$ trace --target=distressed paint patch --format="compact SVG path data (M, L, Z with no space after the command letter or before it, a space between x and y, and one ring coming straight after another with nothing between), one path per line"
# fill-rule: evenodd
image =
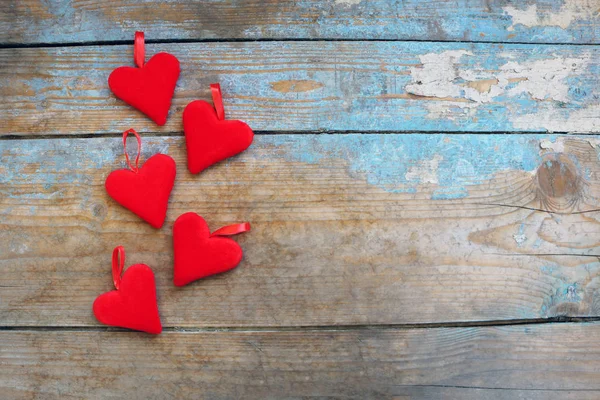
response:
M68 183L90 183L91 179L88 170L110 167L115 168L126 168L121 138L99 138L97 139L40 139L16 142L12 141L0 141L0 156L2 161L7 167L5 173L0 175L0 184L12 184L22 181L32 184L41 184L51 188L53 184ZM169 141L160 138L144 137L140 165L151 156L157 153L168 154ZM30 198L50 198L57 195L56 192L29 193ZM128 145L129 154L135 154L136 144L130 139ZM40 164L36 171L28 171L29 166L33 164ZM20 193L13 197L23 197Z
M438 170L440 161L444 158L439 154L435 154L432 159L428 160L422 160L416 165L411 166L408 171L405 175L405 179L409 182L427 183L434 184L438 184Z
M525 242L526 244L527 239L528 239L525 233L525 228L524 223L520 224L518 232L515 234L513 234L513 238L517 244L518 247L522 247Z
M577 86L577 77L589 70L597 70L597 64L591 66L592 56L590 52L583 52L577 57L561 57L556 55L532 60L514 61L514 53L501 53L497 55L498 60L488 60L489 66L481 65L472 65L471 61L462 59L472 57L474 53L464 50L448 50L438 53L430 53L418 56L422 64L410 69L410 81L404 88L408 94L439 101L426 101L424 105L428 119L458 121L477 120L480 115L478 108L486 103L511 101L516 107L509 105L506 110L506 118L516 129L535 130L543 128L551 132L559 131L582 133L600 131L600 102L594 100L600 97L594 94L592 88ZM491 65L502 61L506 61L496 68ZM588 105L581 101L586 98L592 100ZM575 109L566 107L566 103L576 105Z
M503 7L503 11L512 18L512 24L506 29L512 32L517 25L522 25L530 28L538 26L554 26L566 29L575 21L579 19L592 19L597 14L600 7L596 0L568 0L564 2L559 10L555 12L548 10L542 12L538 12L537 5L533 4L522 10L512 6Z
M580 109L574 110L569 112L554 104L543 104L538 107L535 113L528 113L511 116L511 122L516 129L523 130L534 130L542 127L549 132L570 132L577 133L600 132L600 104L590 106Z
M439 53L431 53L418 56L422 65L410 69L411 79L411 83L405 86L405 92L419 96L445 98L450 97L455 98L462 97L464 90L463 86L455 83L458 76L458 70L457 65L464 54L472 57L473 53L465 50L450 50Z
M560 57L518 62L510 60L499 67L499 72L491 71L481 68L464 68L460 63L462 56L473 56L472 52L460 50L458 51L445 51L441 53L431 53L419 56L422 65L411 68L411 82L404 87L407 93L422 96L441 98L465 99L477 103L491 102L497 97L503 94L513 97L525 93L537 100L543 100L548 99L565 102L569 101L569 86L565 79L581 72L588 64L590 55L577 58L573 57Z
M511 170L534 171L541 162L540 141L545 139L555 141L557 137L550 135L527 135L425 134L399 135L394 134L292 135L257 135L254 143L241 160L259 165L263 160L323 164L323 168L336 162L348 168L350 175L389 192L415 192L425 186L431 191L433 199L447 199L467 197L469 186L479 184L492 178L500 171ZM120 138L98 138L94 139L68 139L15 141L0 141L0 152L5 171L0 177L0 183L8 183L17 188L20 182L42 185L50 191L46 193L28 193L27 196L50 196L62 187L53 185L80 183L90 184L89 169L104 169L106 173L115 168L123 167L122 144ZM183 138L145 138L143 146L142 162L151 155L160 152L168 154L171 147L183 145ZM27 172L32 164L39 165L34 172ZM9 193L4 193L19 198L23 193Z
M349 6L356 5L362 2L364 0L334 0L335 4L341 5L344 6Z
M194 44L148 44L148 54L169 50L180 58L183 68L180 86L191 89L175 97L166 131L179 131L181 122L177 117L188 100L189 93L203 91L201 80L218 77L224 90L227 113L230 118L246 120L255 130L284 131L350 130L355 131L420 131L503 132L515 130L512 119L524 114L535 114L549 103L557 110L557 118L598 103L598 86L600 74L600 46L549 46L397 42L250 42L242 44L207 43L205 51L199 51ZM11 49L6 51L27 65L36 65L37 60L44 59L49 72L43 77L33 71L15 76L9 88L11 108L7 113L6 134L90 132L117 132L132 124L145 131L156 131L139 115L135 114L110 94L106 84L106 72L124 62L131 62L124 45L87 49L85 61L77 48ZM413 88L413 93L426 93L411 76L411 68L416 75L422 66L419 56L445 52L461 57L449 57L444 78L444 92L461 93L456 97L436 97L407 93L404 87ZM288 93L273 90L272 82L311 81L323 83L323 87L316 90ZM554 117L533 120L539 124L528 130L541 131L554 121ZM534 75L546 63L551 66L539 78ZM82 65L93 65L92 69L84 72ZM429 87L434 91L439 90L434 84ZM574 67L567 63L576 59ZM196 67L203 71L198 77ZM431 72L437 67L431 62ZM19 90L22 82L27 87Z
M324 159L337 159L349 168L350 174L391 193L402 192L414 193L423 185L433 186L431 198L440 200L462 198L469 195L468 186L479 184L494 177L499 171L512 170L534 171L541 162L539 143L541 139L556 140L555 136L545 135L487 135L465 134L456 135L432 134L397 135L392 134L378 135L346 134L348 135L318 135L299 138L293 135L262 136L258 139L262 146L276 150L262 156L276 155L288 161L318 164Z
M542 139L540 142L540 148L545 150L549 150L552 152L560 153L564 152L564 142L563 138L557 138L557 140L553 142L553 141L546 139Z

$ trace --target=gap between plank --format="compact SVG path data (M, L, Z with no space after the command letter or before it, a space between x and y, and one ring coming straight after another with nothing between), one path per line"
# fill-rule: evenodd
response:
M232 38L214 39L210 38L198 39L146 39L145 44L167 44L190 43L236 43L259 42L412 42L435 43L452 43L502 45L523 45L534 46L538 45L559 46L596 46L600 43L564 43L542 42L512 42L496 41L442 40L410 39L382 38L369 38L365 39L355 38ZM44 42L22 43L0 43L0 49L23 48L37 48L95 46L108 46L131 45L134 40L109 40L107 41L79 41L54 43Z
M453 385L419 384L395 384L394 387L404 387L408 388L415 387L421 387L428 388L426 387L445 388L470 389L479 390L491 390L514 391L537 391L560 392L600 392L600 389L570 389L562 388L554 389L532 388L524 388L502 387L495 387L473 386L457 385Z
M414 131L410 130L386 131L329 130L291 131L282 131L254 130L255 135L344 135L349 134L372 135L386 134L405 135L445 135L449 134L456 135L560 135L567 135L573 137L585 137L596 134L596 132L585 133L536 131L433 131ZM0 135L0 140L19 140L54 139L68 139L109 138L113 137L118 138L122 138L122 132L115 132L113 133L49 134L7 135ZM141 132L140 134L146 137L184 137L183 131L169 131L165 132Z
M323 331L348 331L371 330L406 330L452 328L500 327L504 326L554 324L573 323L587 323L600 322L600 316L588 317L575 317L559 316L550 318L503 320L427 323L403 324L361 325L328 325L286 326L210 327L179 327L175 326L163 327L163 332L182 333L225 332L255 332L276 331L280 332ZM105 326L0 326L0 331L56 331L79 332L135 332L127 329Z

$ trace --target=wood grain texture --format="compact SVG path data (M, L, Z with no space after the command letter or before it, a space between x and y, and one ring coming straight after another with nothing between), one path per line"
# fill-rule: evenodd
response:
M211 399L318 398L352 398L449 399L597 399L600 395L600 323L484 328L459 328L407 330L381 329L336 331L166 332L158 337L128 332L54 332L8 331L0 332L0 388L4 396L13 399L125 398L136 399L201 398Z
M600 18L597 0L530 0L526 2L511 2L507 0L462 0L458 1L416 0L391 1L387 0L261 0L163 1L109 0L102 2L91 2L87 0L62 1L24 0L8 0L0 3L0 43L47 43L131 40L134 30L144 30L148 38L157 39L375 39L402 40L487 41L542 43L600 43Z
M3 122L0 135L115 133L134 127L142 132L182 132L181 111L191 100L210 98L209 83L221 82L228 118L246 120L253 129L261 131L358 131L507 132L536 131L599 133L600 127L600 47L433 43L339 42L251 42L147 45L148 58L159 51L168 51L180 58L182 70L167 126L158 127L142 114L114 97L108 89L107 79L111 71L119 65L132 65L132 46L0 49L0 88L3 100L0 110Z
M144 137L143 160L158 152L171 154L177 162L178 174L164 229L155 230L112 201L105 193L104 180L111 170L124 167L121 138L0 140L0 320L4 326L97 326L90 307L96 295L111 289L110 258L113 247L124 244L128 254L127 265L143 262L151 266L157 275L159 306L164 326L286 326L413 323L600 315L600 184L599 141L589 136L569 137L546 135L442 135L350 134L346 135L258 135L250 150L195 177L187 172L183 137ZM234 222L251 221L253 230L236 238L245 250L245 259L237 270L180 288L173 287L171 228L176 217L191 210L205 216L212 230Z

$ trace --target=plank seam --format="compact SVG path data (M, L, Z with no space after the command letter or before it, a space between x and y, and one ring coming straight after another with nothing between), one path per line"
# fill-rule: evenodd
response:
M468 386L460 385L447 385L425 384L407 384L403 385L395 384L394 387L404 387L408 388L415 387L425 387L448 388L466 389L485 390L492 390L515 391L539 391L562 392L600 392L600 389L572 389L560 388L554 389L532 388L523 388L501 387Z
M596 132L585 133L536 131L434 131L404 130L392 131L388 130L382 131L377 130L369 131L345 130L319 130L297 131L282 131L254 130L255 135L347 135L351 134L370 135L390 134L401 135L444 135L448 134L459 135L538 135L542 134L553 135L561 135L584 138L590 135L596 134ZM122 132L108 133L52 134L0 135L0 140L28 140L51 139L73 139L77 138L81 139L94 138L118 138L122 137ZM183 137L183 130L179 131L155 132L140 132L147 137Z
M254 332L277 331L281 332L318 331L348 331L371 330L405 330L428 329L461 328L496 327L523 325L559 324L572 323L582 324L600 322L600 316L586 317L574 317L558 316L549 318L506 320L490 320L459 322L426 323L404 324L358 325L334 325L280 326L252 326L230 327L163 327L163 332L182 333L225 332ZM136 332L125 329L106 326L0 326L0 331L48 331L87 332Z
M150 39L146 40L146 44L169 44L202 43L242 43L265 42L407 42L430 43L482 44L495 45L511 45L574 46L598 46L600 43L581 43L527 42L519 41L511 42L499 41L447 40L402 39L388 38L368 38L364 39L360 38L228 38L218 39L206 38L204 39ZM48 42L16 43L4 42L0 43L0 49L27 48L77 47L86 46L109 46L132 45L133 40L114 40L110 41L80 41L52 43Z

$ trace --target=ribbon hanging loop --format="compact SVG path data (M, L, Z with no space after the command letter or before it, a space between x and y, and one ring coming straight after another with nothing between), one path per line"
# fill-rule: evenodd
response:
M220 84L218 83L214 83L210 85L214 106L216 111L217 117L220 121L225 119L225 115Z
M133 172L137 173L139 169L138 164L139 166L139 160L141 152L141 138L139 134L132 128L131 128L123 132L123 140L124 152L126 159L126 161L129 167ZM126 144L127 136L131 133L135 135L137 142L137 155L135 159L135 167L131 164L129 156L127 152Z
M145 45L144 32L140 31L136 31L134 39L134 62L138 68L143 68L145 61Z
M124 268L125 260L125 251L123 246L118 246L113 250L112 259L112 269L113 281L114 285L117 290L120 288L121 278L122 273Z

